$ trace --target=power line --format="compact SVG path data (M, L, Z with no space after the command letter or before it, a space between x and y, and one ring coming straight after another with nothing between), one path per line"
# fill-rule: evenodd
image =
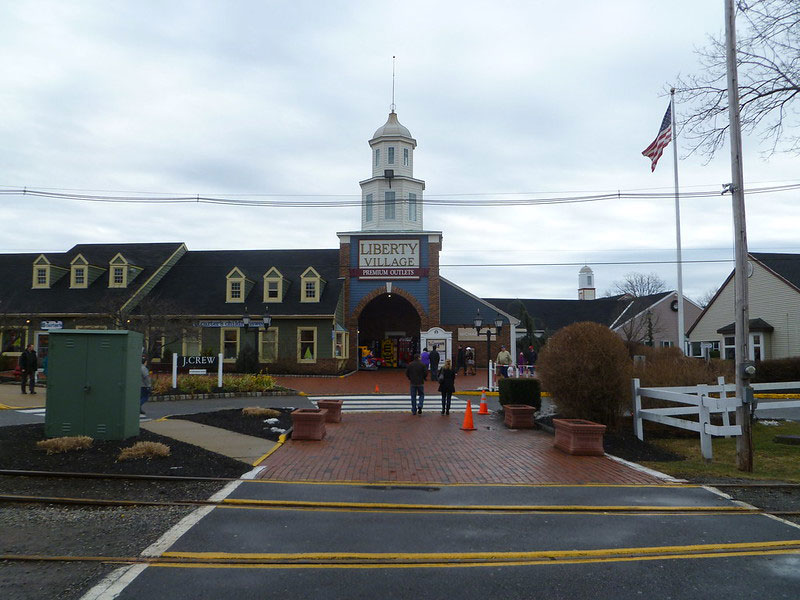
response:
M327 199L297 200L295 196L286 195L268 199L264 199L204 196L197 194L193 196L179 195L147 196L74 193L59 192L42 189L16 188L18 189L0 189L0 195L29 196L53 199L98 203L135 204L206 204L263 207L299 208L310 207L314 208L360 206L362 202L361 197L347 196L337 200ZM674 192L618 192L571 196L509 198L505 197L477 198L434 196L421 198L421 204L437 206L528 206L585 203L614 200L656 200L673 198ZM800 183L750 188L745 190L746 195L787 192L800 189ZM719 191L699 190L683 192L683 199L720 197ZM376 198L375 205L385 205L385 199ZM403 201L409 199L400 197L394 201ZM329 196L318 196L318 198L329 198Z

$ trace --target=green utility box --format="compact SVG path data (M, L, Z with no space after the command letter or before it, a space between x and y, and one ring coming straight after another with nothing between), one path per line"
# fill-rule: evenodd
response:
M112 330L50 330L45 434L50 437L85 435L96 439L119 440L139 435L139 419L143 336L140 332Z

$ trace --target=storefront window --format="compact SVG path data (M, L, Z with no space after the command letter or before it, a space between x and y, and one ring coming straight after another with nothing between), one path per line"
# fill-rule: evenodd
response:
M2 343L2 353L21 353L24 348L24 329L5 329L0 332L0 343Z
M276 361L278 356L278 327L271 327L266 331L259 332L260 340L260 348L259 355L260 361L270 363Z
M303 363L311 363L316 362L316 328L298 328L298 362Z
M222 329L221 333L222 339L222 351L224 360L235 360L238 354L239 330L237 329Z

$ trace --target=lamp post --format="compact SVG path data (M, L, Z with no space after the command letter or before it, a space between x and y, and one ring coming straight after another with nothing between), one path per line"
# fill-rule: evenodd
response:
M263 324L265 331L270 327L272 318L268 311L268 307L265 307L265 311L263 316L255 320L255 326L254 330L255 334L255 343L254 347L258 353L258 333L261 326ZM246 333L249 328L252 320L248 312L247 307L245 309L242 319Z
M491 338L491 330L488 326L485 331L487 342L487 369L488 373L489 389L491 389L492 375L490 366L491 360L491 350L490 346ZM483 320L480 314L480 310L478 308L476 315L473 320L473 324L476 328L476 332L480 335L480 329L483 324ZM502 328L503 320L498 314L494 321L495 328L498 336Z

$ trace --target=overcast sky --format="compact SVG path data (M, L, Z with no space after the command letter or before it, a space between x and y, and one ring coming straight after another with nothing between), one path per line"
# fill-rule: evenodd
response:
M392 55L396 55L397 116L417 140L414 176L426 181L426 198L536 198L621 190L672 191L672 145L653 174L641 151L654 139L668 102L666 91L676 77L699 69L694 49L724 28L723 2L618 0L555 2L317 1L52 1L4 2L0 29L0 189L18 188L217 196L237 198L308 200L360 198L358 181L371 176L369 138L386 120L392 98ZM584 262L594 269L599 294L629 271L655 272L676 288L674 200L667 198L542 206L494 207L425 207L424 227L443 232L442 275L478 295L529 298L577 298L578 269ZM222 206L202 204L105 204L4 195L1 204L0 252L64 251L77 243L184 241L190 249L338 248L337 232L361 228L358 207L307 208ZM719 286L733 266L731 198L720 196L682 201L683 255L688 262L684 267L684 292L693 298ZM750 251L799 251L800 194L795 191L747 197L747 223ZM745 185L800 181L796 156L775 155L765 160L757 138L745 137ZM718 189L731 179L728 149L710 162L687 153L679 138L681 189ZM481 266L525 262L525 267ZM659 264L617 264L660 260Z

